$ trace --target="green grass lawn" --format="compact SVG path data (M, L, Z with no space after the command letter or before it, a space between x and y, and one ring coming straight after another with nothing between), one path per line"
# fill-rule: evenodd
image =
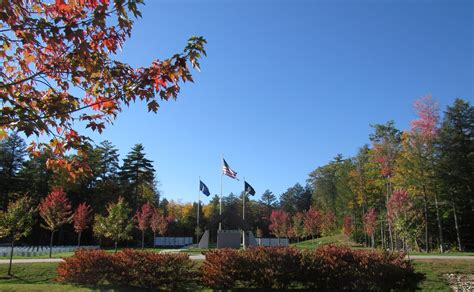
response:
M341 244L348 245L356 249L372 249L351 241L347 235L341 234L330 236L315 238L317 239L303 241L296 243L290 245L302 249L314 249L320 246L328 244ZM410 255L424 255L447 256L474 256L474 252L447 252L443 253L433 252L428 253L420 252L410 252Z
M55 281L57 263L37 263L33 264L14 264L12 270L14 277L6 277L8 265L0 265L0 291L92 291L96 290L105 291L114 291L113 287L99 287L93 288L62 284ZM474 273L474 266L471 261L455 260L414 260L414 267L417 272L424 274L425 279L418 284L418 289L428 291L449 291L449 286L443 275L449 273ZM205 292L210 290L201 290Z
M343 234L337 234L339 235L328 236L299 242L300 243L294 243L290 245L301 249L314 249L322 245L331 244L340 244L349 245L355 247L359 247L360 245L353 242L349 240L349 237Z
M433 252L428 253L420 252L410 252L410 255L424 255L443 256L474 256L474 252L447 252L443 253Z
M90 289L72 286L73 285L67 285L55 282L57 263L36 263L34 264L13 264L12 269L13 277L6 277L8 265L0 265L0 290L3 291L90 291Z
M474 265L472 261L462 260L428 260L422 259L420 260L415 260L413 264L416 271L424 274L425 278L418 286L421 290L432 291L450 291L450 289L447 281L444 277L444 275L449 273L460 274L474 274Z

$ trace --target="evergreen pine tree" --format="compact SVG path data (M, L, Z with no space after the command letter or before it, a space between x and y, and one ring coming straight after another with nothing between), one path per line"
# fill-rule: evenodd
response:
M0 208L5 209L8 203L9 192L17 191L19 184L18 173L23 164L26 153L26 145L23 139L15 133L4 139L0 139L0 187L1 197Z
M440 131L438 148L440 158L438 170L438 178L441 183L442 192L450 206L455 227L458 246L459 249L463 249L462 242L470 243L470 247L474 246L474 237L472 233L474 218L474 211L472 207L474 204L474 107L464 100L456 99L453 105L446 110Z
M153 162L145 157L144 148L142 144L136 144L127 155L119 172L120 182L124 191L124 197L129 201L132 208L135 209L142 203L149 201L156 202L155 179L155 171L152 164Z

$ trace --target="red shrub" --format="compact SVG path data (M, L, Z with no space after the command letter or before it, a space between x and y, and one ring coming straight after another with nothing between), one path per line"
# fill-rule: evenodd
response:
M245 276L240 280L246 287L269 288L286 288L292 285L297 278L300 271L301 261L301 253L297 248L275 247L259 247L249 249L242 253L244 260L246 263L246 267L242 273Z
M94 251L87 251L83 250L76 252L71 258L66 258L64 262L60 263L57 270L59 281L76 283L81 284L91 284L95 285L103 283L111 283L114 285L155 289L169 289L174 290L181 287L185 287L194 280L194 265L187 254L182 253L170 254L160 254L152 252L143 252L127 249L115 254L108 254L103 251L98 250Z
M125 249L115 255L113 259L114 265L114 269L113 278L110 278L111 282L127 286L139 287L153 289L167 289L174 290L180 287L184 287L192 281L194 277L194 265L187 254L183 253L169 253L161 254L153 252L137 251L130 249Z
M113 270L112 263L112 256L101 250L79 250L75 252L74 256L64 259L64 262L60 262L57 269L58 279L59 281L76 283L81 284L98 284L104 281Z
M206 253L206 259L201 268L201 279L204 285L213 288L252 287L257 288L284 288L290 286L295 280L299 271L301 255L298 249L279 247L257 247L239 251L230 249L214 250Z
M303 252L294 248L276 247L261 247L244 250L216 250L206 253L206 259L201 268L201 280L204 285L214 289L243 288L279 288L296 287L329 290L375 290L406 289L413 275L413 270L402 254L391 254L372 251L359 251L343 246L333 246L329 245L310 251Z
M216 250L212 250L206 253L205 257L206 257L205 261L201 267L201 280L205 286L224 289L234 287L237 280L238 280L240 271L245 267L241 266L244 264L239 256L239 252L237 250L229 249L218 249Z
M399 288L406 288L407 282L413 275L413 270L409 262L404 259L404 254L392 254L373 251L356 250L343 246L328 245L303 254L303 269L302 275L304 279L303 283L306 287L322 289L353 290L387 290Z

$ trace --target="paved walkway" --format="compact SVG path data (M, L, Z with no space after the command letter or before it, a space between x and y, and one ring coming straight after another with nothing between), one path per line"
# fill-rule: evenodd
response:
M63 260L60 258L47 258L45 259L14 259L12 260L13 264L20 263L55 263L60 262ZM9 259L0 259L0 264L7 264L9 263Z
M61 258L50 258L52 259L46 258L48 259L13 259L13 264L24 263L57 263L63 261ZM190 259L193 260L204 260L205 256L201 254L199 255L190 255ZM0 264L7 264L9 263L9 259L0 259Z
M449 255L444 256L438 255L440 256L432 255L409 255L410 259L427 259L454 260L474 260L474 256L447 256Z
M467 260L474 261L474 256L438 256L432 255L428 256L420 255L414 255L409 257L412 259L424 259L429 260L433 259L438 260ZM49 259L13 259L13 264L22 263L55 263L63 261L61 258L55 258ZM190 260L205 260L205 256L201 254L197 255L190 255ZM0 264L9 264L9 259L0 259Z

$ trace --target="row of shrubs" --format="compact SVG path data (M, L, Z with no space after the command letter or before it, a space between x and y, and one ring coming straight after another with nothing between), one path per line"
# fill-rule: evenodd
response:
M383 291L393 289L408 289L413 282L415 274L409 262L405 260L403 254L384 253L373 251L355 250L342 246L324 246L313 251L301 251L295 248L281 247L260 247L243 250L222 249L207 252L205 261L199 266L192 262L186 254L161 254L128 250L113 254L108 254L102 251L79 251L58 265L58 277L60 281L84 284L109 284L157 289L175 289L189 287L193 285L205 286L213 289L244 288L299 288L333 290L374 290Z
M72 257L65 258L63 262L59 263L57 270L58 280L62 282L66 282L89 285L97 285L101 284L128 287L137 287L155 289L159 288L172 290L182 287L186 287L195 282L196 276L196 271L194 263L190 260L188 255L184 253L178 253L162 254L151 252L136 251L131 249L125 249L117 253L110 253L100 250L82 250L76 251Z

